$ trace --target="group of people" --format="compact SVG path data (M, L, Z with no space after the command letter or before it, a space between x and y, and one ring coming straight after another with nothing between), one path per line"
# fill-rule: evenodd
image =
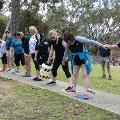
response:
M80 68L82 69L82 73L83 85L84 89L83 94L84 99L88 99L89 98L88 91L88 87L89 83L87 77L91 72L92 69L87 48L86 49L85 44L97 46L100 50L102 48L107 49L111 49L115 47L119 47L120 49L120 42L116 45L107 45L109 44L104 45L94 40L90 40L84 37L80 36L75 36L69 33L66 33L61 37L60 38L55 30L50 30L48 34L48 38L42 38L35 27L30 25L29 30L29 34L31 35L27 37L26 38L22 32L18 32L14 34L14 38L12 38L11 34L8 30L6 33L7 34L7 38L6 42L1 40L0 41L0 56L2 60L3 68L0 72L6 72L12 69L12 67L15 68L16 73L19 73L19 69L20 63L21 61L22 66L24 66L26 72L24 76L22 77L31 77L31 62L32 60L36 69L36 77L32 80L39 81L43 81L40 77L40 73L41 66L44 62L48 62L52 59L53 60L52 75L52 81L51 81L46 84L51 85L55 85L56 83L57 71L60 65L61 65L64 72L68 81L69 85L65 90L65 91L70 92L76 92L76 86ZM69 71L69 58L71 62L71 68L72 72ZM111 77L110 74L109 77Z

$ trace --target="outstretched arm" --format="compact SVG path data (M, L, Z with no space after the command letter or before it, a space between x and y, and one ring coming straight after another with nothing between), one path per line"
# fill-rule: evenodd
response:
M99 47L103 47L104 46L100 43L94 40L91 40L86 38L82 36L79 36L75 37L75 39L76 40L82 43L92 45Z
M102 46L110 49L119 48L120 48L120 41L115 45L110 45L108 44Z

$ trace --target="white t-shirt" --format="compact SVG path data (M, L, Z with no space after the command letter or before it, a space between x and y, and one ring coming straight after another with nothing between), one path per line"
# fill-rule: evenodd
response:
M37 40L35 36L36 34L32 36L31 37L29 41L29 53L31 54L35 53L35 48Z
M7 53L6 52L6 42L4 41L3 40L1 44L0 42L0 57L3 57L3 54Z

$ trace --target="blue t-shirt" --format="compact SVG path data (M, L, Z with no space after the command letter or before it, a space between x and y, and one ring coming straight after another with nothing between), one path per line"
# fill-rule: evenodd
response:
M24 50L22 46L22 41L21 40L13 39L11 45L12 48L13 46L14 50L15 55L16 54L20 54L24 53Z

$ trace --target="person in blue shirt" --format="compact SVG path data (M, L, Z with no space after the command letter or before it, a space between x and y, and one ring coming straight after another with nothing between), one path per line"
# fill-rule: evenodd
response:
M22 43L19 32L17 33L16 34L16 38L13 39L11 43L10 52L12 53L14 50L14 59L16 60L14 60L16 67L16 72L19 73L19 69L20 63L21 61L22 66L26 67L25 66L25 61L24 54L24 50L22 44Z
M88 85L89 83L87 79L87 74L88 76L91 72L91 64L89 58L88 52L84 45L85 44L94 45L98 47L102 47L104 46L100 43L96 41L87 39L87 38L81 36L77 36L75 37L74 35L68 33L64 34L64 40L67 44L66 49L66 51L64 55L64 61L67 55L69 49L71 52L71 64L73 69L73 73L72 78L73 86L67 91L72 92L76 92L76 88L77 82L78 77L80 68L82 68L82 73L83 85L84 89L83 96L84 99L89 99L88 90Z

